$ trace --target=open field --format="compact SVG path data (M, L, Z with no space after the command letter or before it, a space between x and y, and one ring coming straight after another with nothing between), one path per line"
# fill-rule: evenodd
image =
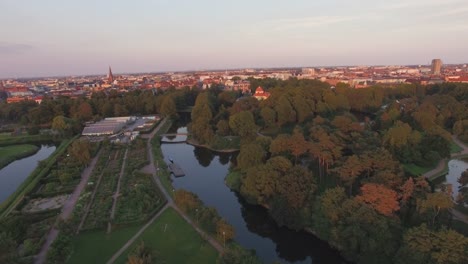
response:
M80 233L80 234L72 238L73 252L67 263L71 264L92 263L106 263L116 251L120 249L125 243L128 240L137 232L140 227L138 226L131 226L114 230L108 235L105 230L93 231Z
M144 241L145 245L155 251L154 255L158 256L165 263L215 263L219 253L207 242L172 208L168 208L153 224L146 229L139 239L137 239L133 245L117 259L116 263L126 263L128 255L137 245Z
M21 145L12 145L8 146L0 147L0 169L6 166L10 163L18 159L24 158L34 154L35 153L39 150L39 147L34 145L27 144L23 144Z

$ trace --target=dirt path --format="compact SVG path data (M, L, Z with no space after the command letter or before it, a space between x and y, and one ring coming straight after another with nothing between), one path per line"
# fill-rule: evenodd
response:
M157 132L165 123L168 119L164 119L154 130L150 135L144 138L148 138L147 145L148 156L150 160L150 165L145 167L144 169L152 174L155 182L164 195L168 203L152 218L128 241L125 244L120 250L115 253L107 263L108 264L114 263L121 254L130 247L135 240L162 214L168 207L174 208L194 229L197 232L205 239L220 253L224 251L223 247L219 244L217 240L207 234L202 230L196 226L190 218L176 206L171 196L167 192L160 180L157 174L159 166L155 166L151 142L151 140Z
M98 159L102 152L101 149L96 156L92 160L88 167L83 170L81 176L81 181L76 187L74 191L69 198L65 203L60 214L59 218L66 220L70 217L82 191L86 186L89 178L96 164ZM51 245L58 235L59 231L54 225L47 235L46 240L39 253L36 257L34 261L35 264L40 264L45 263L47 253Z
M120 189L121 181L125 171L126 161L127 161L128 147L125 152L119 177L117 185L116 190L113 196L113 203L111 211L110 220L108 223L107 233L110 233L112 228L112 224L111 224L115 216L115 211L117 203L118 197L120 194Z
M98 189L104 173L104 169L99 176L98 180L96 182L95 187L91 195L91 197L89 203L86 205L84 214L83 215L79 225L76 232L78 234L82 228L86 220L89 213L89 211L93 203ZM107 164L110 162L107 159L106 164L104 167L107 167Z

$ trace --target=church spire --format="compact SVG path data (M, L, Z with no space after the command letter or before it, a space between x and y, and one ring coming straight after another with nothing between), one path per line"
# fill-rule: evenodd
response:
M107 76L108 80L109 83L113 83L114 81L114 77L112 73L111 67L109 65L109 71Z

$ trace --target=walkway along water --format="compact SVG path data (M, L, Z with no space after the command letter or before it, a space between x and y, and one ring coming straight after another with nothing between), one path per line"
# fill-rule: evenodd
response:
M158 187L164 195L168 203L152 218L134 235L131 239L126 242L124 246L115 253L107 263L108 264L114 263L121 254L126 251L145 230L169 207L172 207L204 238L220 253L224 252L223 251L223 247L213 238L197 227L175 204L171 196L167 192L167 191L163 186L157 174L157 169L154 163L153 151L152 150L151 140L155 135L167 121L169 119L165 118L154 130L150 135L144 138L148 138L147 145L148 156L150 160L150 166L152 175L154 180Z
M442 159L434 169L423 174L423 176L427 179L432 180L436 178L442 174L446 168L447 164L449 160L447 159ZM451 159L454 159L466 156L468 155L468 146L459 140L456 136L452 135L452 140L463 149L460 152L451 154ZM456 219L465 223L466 224L468 224L468 216L465 214L455 209L451 209L452 216Z

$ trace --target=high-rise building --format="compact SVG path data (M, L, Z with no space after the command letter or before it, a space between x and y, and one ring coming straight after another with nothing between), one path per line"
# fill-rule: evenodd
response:
M432 64L431 73L434 75L440 75L441 73L442 64L442 60L440 59L434 59L432 60Z
M112 73L111 67L109 65L109 71L107 76L108 82L108 83L112 84L114 81L114 77Z

